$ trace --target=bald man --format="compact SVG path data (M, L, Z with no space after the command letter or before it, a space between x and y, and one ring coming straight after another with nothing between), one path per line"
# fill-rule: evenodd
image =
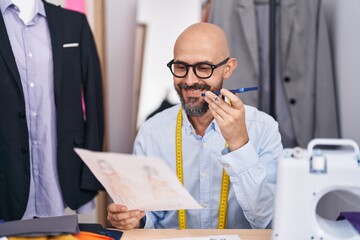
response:
M237 65L237 61L230 56L227 40L224 31L215 25L207 23L196 23L183 31L176 41L174 47L174 59L167 64L173 76L174 86L182 103L163 111L146 121L140 129L134 143L134 153L138 155L155 156L164 160L176 172L177 163L182 169L184 186L203 208L184 212L170 211L145 212L140 209L129 209L125 206L113 203L108 206L108 219L114 227L119 229L148 228L195 228L199 229L212 228L265 228L270 227L273 215L274 181L270 181L276 173L271 166L282 151L281 139L276 121L268 115L253 107L244 105L239 97L222 87L224 81L229 78ZM225 186L229 186L228 191L222 191ZM220 91L219 97L212 92ZM178 163L176 156L182 155Z

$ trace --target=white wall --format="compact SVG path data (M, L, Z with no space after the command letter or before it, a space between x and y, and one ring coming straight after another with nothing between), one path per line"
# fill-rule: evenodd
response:
M179 102L176 91L174 89L172 76L166 65L173 57L173 44L180 33L188 26L201 20L201 6L202 0L138 0L137 19L138 23L146 24L146 32L144 58L142 73L141 85L137 123L138 126L145 120L148 115L158 108L163 100L167 97L170 102L175 103Z
M327 21L329 25L330 36L333 41L334 52L335 56L335 66L338 90L340 113L340 117L342 133L342 138L349 138L355 140L359 146L360 144L360 108L359 103L360 75L360 0L325 0L324 3Z
M134 50L136 22L136 7L137 1L131 0L111 1L105 1L105 16L106 34L105 38L106 54L106 60L105 60L107 76L107 121L106 123L108 131L108 151L114 152L131 153L132 149L131 129L132 123L132 104L133 82Z

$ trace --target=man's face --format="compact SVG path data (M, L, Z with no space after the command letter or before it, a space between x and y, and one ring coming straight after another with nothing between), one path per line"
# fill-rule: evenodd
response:
M183 107L189 116L202 116L208 111L208 105L201 94L207 91L219 91L222 87L222 83L225 78L224 71L227 65L227 60L226 59L229 55L227 48L226 39L221 31L211 26L204 24L185 30L179 37L175 43L174 48L174 63L181 63L178 68L173 64L172 73L178 70L174 75L174 86L180 98ZM194 71L194 66L195 64L196 74ZM185 76L181 78L177 76ZM205 77L210 76L209 79Z
M194 74L193 67L189 67L187 75L183 78L174 77L174 86L180 98L182 105L186 112L190 116L202 116L207 112L208 108L208 104L201 95L207 91L219 91L222 87L222 69L215 69L211 77L206 79L202 79L198 77ZM207 59L201 59L200 61L186 62L181 59L178 60L190 64L195 64L199 62L206 62L212 64L217 64L217 62L208 61Z

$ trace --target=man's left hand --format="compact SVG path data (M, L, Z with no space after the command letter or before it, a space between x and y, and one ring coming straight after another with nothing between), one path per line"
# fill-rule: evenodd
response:
M245 107L241 99L227 89L221 89L221 94L218 96L211 92L210 91L206 92L205 100L209 103L209 109L214 117L220 128L222 134L228 144L230 151L233 151L240 148L246 144L249 140L248 134L245 121ZM223 100L222 96L224 96L231 102L229 103Z

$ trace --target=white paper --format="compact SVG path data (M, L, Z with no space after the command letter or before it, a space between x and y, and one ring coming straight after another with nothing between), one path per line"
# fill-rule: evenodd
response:
M214 236L195 237L188 237L176 238L172 238L160 239L163 240L241 240L238 235L216 235Z
M128 154L97 152L76 148L75 151L81 158L104 187L114 202L127 206L130 209L138 209L148 211L168 210L189 209L197 209L202 208L183 186L180 182L175 174L161 159L152 157L137 156Z

